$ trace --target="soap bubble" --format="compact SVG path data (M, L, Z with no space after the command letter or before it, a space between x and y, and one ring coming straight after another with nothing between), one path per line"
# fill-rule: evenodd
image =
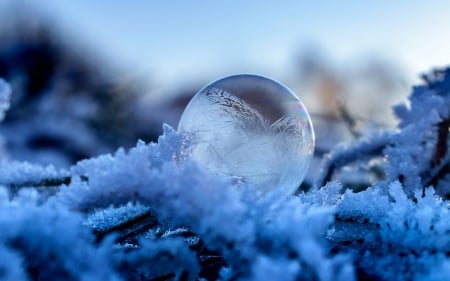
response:
M299 186L304 178L310 163L314 148L314 133L309 115L303 104L294 93L280 83L268 78L256 75L246 74L240 74L222 78L207 85L198 92L191 100L184 111L179 123L178 130L188 135L191 143L191 157L212 173L231 176L239 180L252 184L262 192L266 192L273 189L280 189L287 194L292 194Z

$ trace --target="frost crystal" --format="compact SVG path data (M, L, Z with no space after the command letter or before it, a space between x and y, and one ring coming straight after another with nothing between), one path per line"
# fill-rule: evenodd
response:
M264 197L254 193L254 183L242 181L237 189L235 181L227 175L210 173L205 166L190 158L193 139L167 125L157 144L140 142L131 150L118 149L116 153L83 160L66 171L14 161L0 161L0 279L13 280L308 280L446 280L450 273L450 227L448 198L450 179L449 172L450 69L427 78L427 85L414 88L410 106L396 106L396 111L400 119L399 129L387 131L367 136L347 146L338 146L326 159L318 187L294 196L288 196L277 188L269 189ZM230 104L226 109L247 117L234 124L239 128L251 129L255 134L271 130L298 137L290 118L270 118L248 106L252 101L230 95L230 90L212 92L211 101ZM340 171L350 166L368 170L377 176L373 184L357 189L337 181ZM219 109L206 114L221 114L226 111ZM256 157L268 151L255 150Z

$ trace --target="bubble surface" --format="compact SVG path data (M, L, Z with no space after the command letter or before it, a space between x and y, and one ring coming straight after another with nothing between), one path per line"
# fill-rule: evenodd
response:
M179 123L178 130L188 135L191 143L190 151L191 157L212 173L232 176L239 180L251 183L262 192L277 188L288 194L292 194L299 186L304 178L310 163L314 149L314 133L310 117L304 105L294 93L280 83L266 77L249 74L241 74L224 77L211 83L202 88L191 100L184 111Z

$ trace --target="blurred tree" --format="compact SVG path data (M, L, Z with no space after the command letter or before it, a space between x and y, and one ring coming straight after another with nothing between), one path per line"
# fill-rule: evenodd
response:
M335 62L316 47L307 47L299 54L296 61L297 80L312 98L314 106L313 111L332 117L341 115L338 103L343 103L350 113L360 119L392 127L395 121L390 106L402 99L406 99L408 92L405 75L393 62L374 56L365 56L340 63Z
M111 66L95 57L95 53L79 49L80 44L60 32L48 21L40 17L24 6L23 9L13 9L14 13L3 11L6 16L1 19L0 40L0 76L11 83L13 90L12 105L0 130L7 141L7 149L13 158L30 160L42 163L52 163L66 166L78 160L99 154L112 151L121 146L126 147L133 146L139 138L146 141L155 140L160 130L160 125L155 128L147 113L140 107L142 94L146 91L140 81L126 82L114 75Z

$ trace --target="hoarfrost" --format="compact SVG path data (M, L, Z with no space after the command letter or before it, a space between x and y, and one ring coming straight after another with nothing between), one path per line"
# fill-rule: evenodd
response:
M186 137L166 124L158 143L138 143L134 148L80 161L68 170L59 170L51 166L43 167L22 162L3 160L0 167L0 278L19 280L36 279L121 280L176 278L184 280L214 279L229 280L353 280L357 278L372 280L443 280L449 273L450 229L448 197L450 193L448 169L450 160L448 129L450 117L450 69L427 78L427 85L414 88L410 106L397 106L395 110L400 120L399 129L374 134L345 147L339 146L326 159L316 188L289 198L275 190L262 196L256 194L250 183L235 184L230 177L212 175L191 161ZM362 166L377 174L377 181L357 190L336 181L334 175L347 166ZM206 273L205 266L213 273Z

